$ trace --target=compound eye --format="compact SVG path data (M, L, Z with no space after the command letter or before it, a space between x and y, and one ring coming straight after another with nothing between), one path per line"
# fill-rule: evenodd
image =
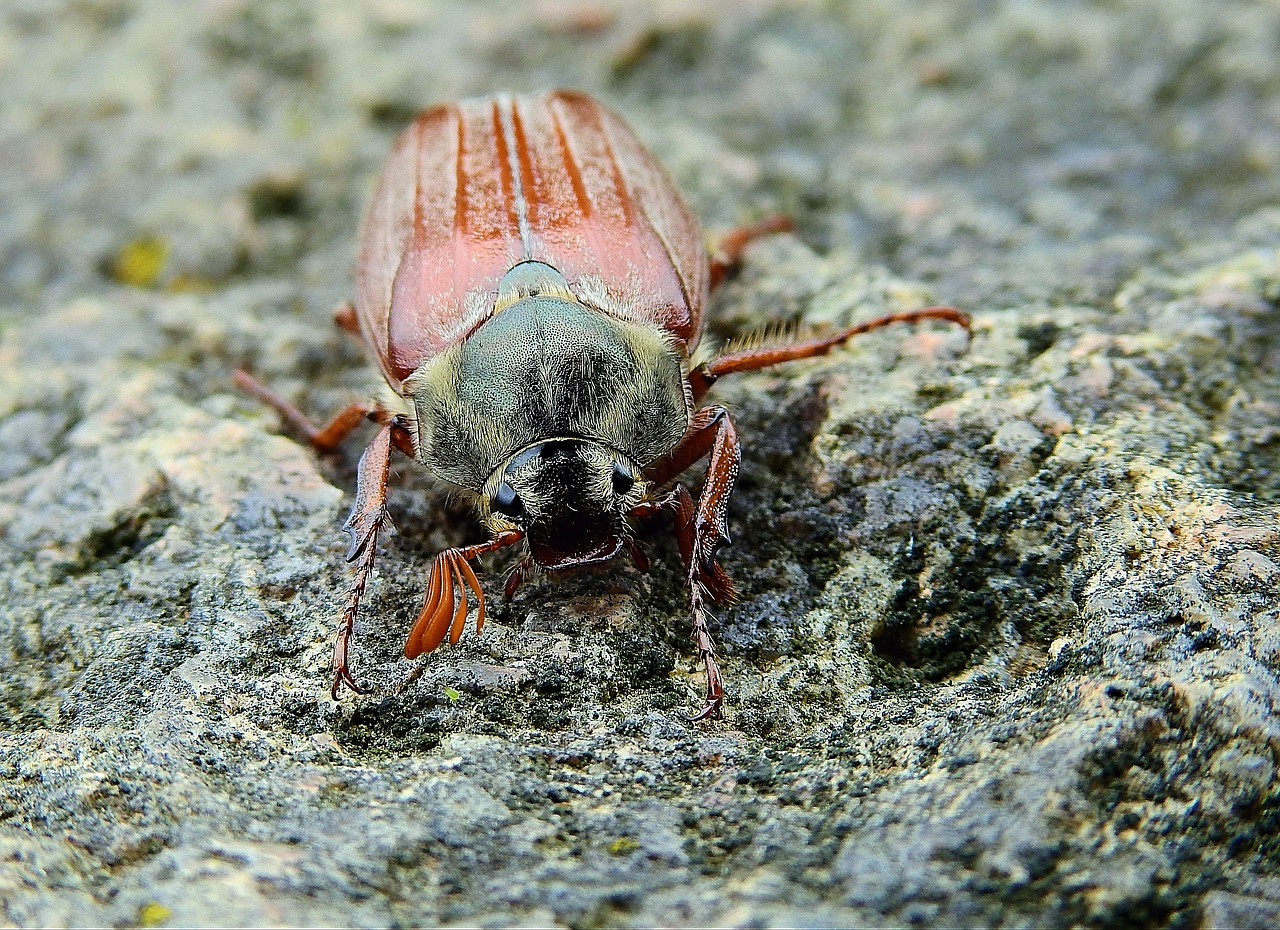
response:
M502 481L499 485L490 502L491 511L505 516L514 521L522 519L525 514L525 508L522 501L513 488L508 482Z
M635 478L622 462L615 462L612 475L612 486L615 493L620 496L629 492L635 486Z

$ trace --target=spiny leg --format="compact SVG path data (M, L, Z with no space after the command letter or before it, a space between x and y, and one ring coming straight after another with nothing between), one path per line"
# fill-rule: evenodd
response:
M733 597L732 584L715 558L717 550L730 539L727 527L727 506L740 465L741 454L734 427L724 407L712 406L697 411L685 436L675 450L650 469L650 477L658 484L670 479L709 453L710 459L702 493L696 504L686 488L678 484L664 500L636 509L638 517L660 508L673 510L677 542L685 568L690 600L694 644L705 671L707 686L706 704L695 720L721 717L724 697L723 684L709 627L706 596L721 603Z
M349 650L359 605L373 568L378 534L387 517L386 496L392 435L397 427L388 423L381 428L363 454L359 464L356 500L351 514L343 528L350 538L346 560L355 563L355 575L336 634L332 664L333 675L331 696L336 700L343 684L358 694L365 691L356 682L349 667Z
M332 670L331 697L337 701L342 685L357 693L364 693L350 672L349 653L358 607L373 569L378 532L386 518L385 501L389 467L390 448L393 442L401 448L408 439L408 434L393 440L393 432L401 431L389 416L360 459L356 502L344 529L351 537L346 561L355 563L355 574L335 636ZM232 378L238 386L277 411L294 430L306 438L318 452L332 452L356 428L369 417L380 412L371 404L353 404L344 409L323 426L319 426L295 406L242 370L235 370Z
M331 696L336 700L343 685L358 693L364 693L350 670L349 655L358 608L374 566L378 533L387 519L386 500L390 453L393 446L410 457L416 457L412 435L401 417L375 404L353 404L341 411L326 425L318 426L295 406L242 370L232 373L236 384L278 411L291 426L321 452L331 452L358 426L368 418L382 426L363 454L359 463L356 500L351 514L343 529L351 537L346 559L355 564L355 574L335 637L332 665L333 673Z
M752 224L741 226L731 230L722 237L710 252L710 288L714 290L734 273L741 264L744 251L751 242L768 235L791 231L794 227L791 218L785 215L774 215Z
M690 718L694 721L721 718L724 698L723 680L718 666L715 645L709 629L707 609L704 602L705 578L699 567L698 549L699 543L696 529L697 509L689 492L682 484L673 489L676 504L673 516L678 547L686 568L686 579L689 590L692 632L696 652L703 665L706 682L706 697L703 709ZM727 582L717 564L716 571Z
M701 365L692 371L689 378L695 402L701 398L719 378L732 373L755 370L786 362L824 355L856 336L896 323L916 323L927 320L940 320L960 325L967 333L971 333L971 321L969 315L950 307L931 307L884 315L827 335L778 346L765 346L727 353Z
M694 537L698 542L696 552L703 582L714 601L721 603L732 600L734 594L731 582L715 559L716 550L731 541L727 525L728 502L740 467L741 453L735 429L724 407L713 405L697 410L687 432L676 448L648 468L648 476L653 483L660 486L680 474L707 455L711 456L701 497L693 517Z

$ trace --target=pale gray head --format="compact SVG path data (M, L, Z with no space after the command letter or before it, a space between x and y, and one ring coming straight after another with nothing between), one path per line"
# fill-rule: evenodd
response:
M555 438L534 444L515 454L492 474L481 492L482 508L492 531L518 528L525 532L533 559L544 569L557 570L607 560L618 554L628 534L627 514L643 500L646 484L639 470L627 456L601 443L577 438Z

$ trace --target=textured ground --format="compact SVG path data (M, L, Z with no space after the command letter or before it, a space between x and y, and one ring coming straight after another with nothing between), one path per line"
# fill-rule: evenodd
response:
M0 821L0 921L15 925L542 924L1273 926L1280 921L1280 615L1280 12L1268 3L699 2L478 4L13 0L0 8ZM241 364L318 413L375 391L375 372L327 318L349 291L359 206L396 131L425 103L466 94L575 85L602 95L655 147L712 230L780 209L796 216L800 235L763 242L713 307L715 336L774 321L834 322L944 300L976 314L973 346L945 329L882 331L835 357L723 385L747 447L726 561L743 594L717 625L733 704L723 725L685 723L699 692L672 545L654 537L651 575L627 568L525 590L476 637L414 665L397 657L435 550L479 537L473 521L406 464L391 501L398 524L368 598L355 662L372 695L329 701L326 671L357 452L322 460L278 433L275 417L229 389L228 372Z

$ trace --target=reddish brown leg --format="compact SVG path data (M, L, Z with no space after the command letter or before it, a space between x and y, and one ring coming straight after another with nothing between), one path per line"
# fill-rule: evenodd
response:
M349 653L358 609L374 565L378 533L389 518L385 507L391 446L404 450L412 445L412 440L398 418L390 417L382 426L363 454L359 463L356 498L352 512L343 527L350 539L346 560L355 563L355 575L335 638L331 695L336 700L343 684L358 694L365 692L354 680L349 664Z
M706 699L703 709L693 716L691 720L720 719L723 715L724 690L723 680L718 667L715 647L708 624L709 613L704 602L704 578L699 567L697 530L697 509L687 489L678 483L667 499L672 505L674 528L678 546L686 571L686 579L690 594L692 633L696 651L703 664L706 681ZM716 570L723 577L717 564Z
M650 569L650 561L648 555L638 542L632 538L625 541L625 547L637 570L643 574L647 574Z
M360 332L358 318L353 305L349 302L341 305L335 309L333 314L335 323L344 331L353 336L360 338Z
M649 469L650 479L660 484L680 473L700 458L711 454L704 487L696 506L686 488L679 484L664 500L637 508L636 515L642 517L659 508L673 509L675 517L675 533L685 567L690 596L694 643L705 670L707 682L707 703L695 719L719 718L722 714L723 688L709 627L705 598L723 603L733 597L732 583L714 558L718 549L730 541L727 525L727 506L738 473L741 456L735 430L726 410L718 405L697 410L685 436L675 450Z
M740 265L744 251L751 242L767 235L791 231L794 227L791 218L785 215L775 215L752 224L735 228L722 237L710 254L710 286L712 291L734 274Z
M349 649L359 605L374 565L378 532L388 516L385 508L392 434L396 427L384 424L364 452L359 463L356 499L352 513L342 528L351 537L346 560L355 563L355 575L335 638L332 667L333 673L331 696L336 700L343 684L356 693L365 693L354 679L349 666Z
M955 323L971 333L971 319L966 313L949 307L930 307L921 309L890 314L872 319L829 335L779 346L768 346L727 353L705 363L692 371L689 378L695 402L701 398L719 378L727 374L760 369L781 363L824 355L856 336L896 323L916 323L926 320L939 320Z
M278 411L290 425L321 452L333 451L363 420L372 419L382 427L367 447L359 462L356 500L351 514L343 528L350 538L346 560L355 563L355 574L335 636L331 696L336 700L343 685L358 693L365 692L354 679L349 664L349 654L358 608L374 566L378 532L387 519L385 503L389 469L390 450L393 446L411 457L415 455L411 434L396 414L372 404L353 404L341 411L326 426L318 426L297 408L242 370L233 373L236 384Z
M535 564L531 556L525 555L508 574L505 580L503 595L504 601L509 601L513 598L524 581L529 569Z
M236 385L277 411L286 421L294 431L305 437L310 444L320 452L333 452L342 441L367 418L379 410L375 405L366 403L354 403L340 411L325 425L319 426L295 406L242 370L236 370L232 376Z
M716 601L732 599L732 590L727 578L714 560L716 549L731 541L727 526L728 502L740 467L741 453L735 429L725 409L717 404L697 410L685 436L673 451L650 467L649 476L654 483L660 485L686 470L695 462L711 453L707 474L694 518L695 557L704 583L708 584Z

